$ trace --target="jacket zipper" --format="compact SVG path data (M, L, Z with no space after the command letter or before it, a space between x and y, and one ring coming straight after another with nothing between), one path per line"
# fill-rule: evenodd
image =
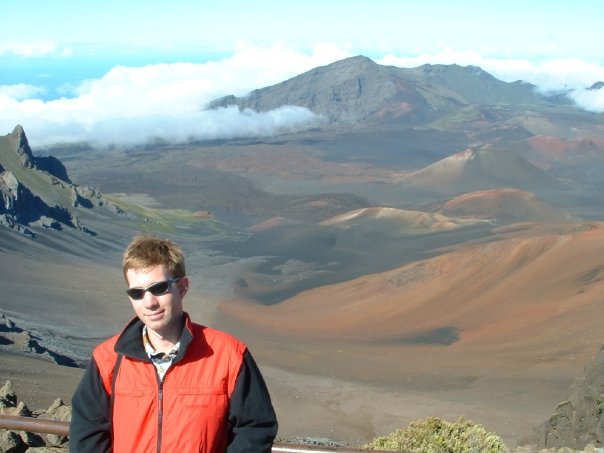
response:
M156 448L157 453L161 453L162 434L163 416L163 381L159 379L156 371L156 375L158 382L158 419L157 442L157 450Z

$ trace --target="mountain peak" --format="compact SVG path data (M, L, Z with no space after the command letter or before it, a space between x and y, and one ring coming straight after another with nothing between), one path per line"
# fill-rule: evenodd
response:
M9 135L9 141L11 144L13 149L18 155L23 167L27 168L31 168L34 166L33 161L33 156L32 151L30 147L24 130L22 126L18 123Z
M405 186L446 195L452 195L498 188L515 187L528 191L537 190L559 190L564 187L562 182L539 168L517 152L496 150L489 147L471 148L454 154L403 177L402 181Z
M361 65L365 66L374 67L380 66L378 64L368 57L360 55L355 56L343 59L324 66L325 67L336 66L334 67L343 66L357 66Z
M13 130L11 134L12 135L16 137L24 136L25 134L23 127L19 124L17 124Z
M67 183L71 183L66 167L56 158L52 156L34 156L23 127L18 123L11 133L5 136L9 145L8 149L4 152L14 153L18 159L22 167L26 169L36 169L47 173Z
M244 97L228 96L212 101L207 108L212 109L234 106L259 112L265 112L287 106L296 106L308 109L329 123L350 127L364 123L406 128L441 120L454 116L463 108L474 105L499 107L503 105L529 104L540 105L547 103L546 99L536 93L532 85L503 82L477 66L441 65L425 65L410 69L381 65L365 56L359 55L321 66L275 85L254 90Z
M79 207L88 208L107 206L112 209L100 194L89 188L77 186L69 180L65 166L56 158L52 156L34 157L22 125L17 125L11 133L0 137L0 226L8 227L25 235L35 237L35 233L30 228L35 226L59 230L66 226L94 235L92 231L82 225L72 210Z

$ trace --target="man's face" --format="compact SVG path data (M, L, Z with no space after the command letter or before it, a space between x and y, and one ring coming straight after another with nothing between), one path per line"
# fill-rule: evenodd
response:
M169 341L177 341L180 335L181 321L183 311L182 300L188 289L188 279L184 277L180 280L170 285L166 293L158 296L153 295L150 291L145 291L143 298L139 300L130 299L134 310L139 319L152 331ZM140 270L128 269L126 273L129 288L146 288L156 283L172 279L173 277L161 264L147 269Z

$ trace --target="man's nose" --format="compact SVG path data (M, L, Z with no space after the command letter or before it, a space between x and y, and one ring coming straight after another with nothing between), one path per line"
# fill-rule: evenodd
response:
M145 307L148 308L156 307L158 305L158 301L156 296L154 296L151 292L147 291L146 290L143 300Z

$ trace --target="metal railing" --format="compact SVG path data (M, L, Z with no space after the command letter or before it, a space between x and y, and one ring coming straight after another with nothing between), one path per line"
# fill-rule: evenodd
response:
M19 416L13 416L0 414L0 429L38 433L54 434L67 437L69 434L69 422L49 419L38 418ZM299 445L280 442L273 444L272 453L307 453L311 452L318 453L353 453L366 452L369 450L322 446ZM396 453L394 452L382 452L385 453Z
M69 432L69 422L47 419L29 417L19 416L13 416L0 414L0 429L5 429L15 431L21 431L37 433L41 433L54 434L62 436L68 436Z

